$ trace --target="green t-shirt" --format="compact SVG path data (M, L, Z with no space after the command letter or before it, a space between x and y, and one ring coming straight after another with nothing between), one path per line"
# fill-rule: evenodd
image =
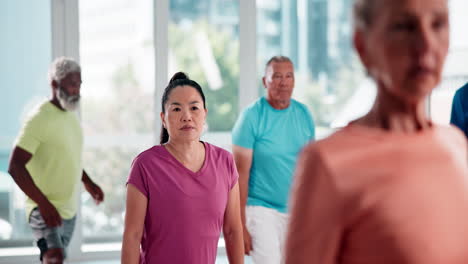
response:
M41 104L29 117L22 128L18 137L16 140L15 145L31 153L33 158L25 165L36 185L56 208L63 219L70 219L76 214L78 203L80 185L82 174L82 153L83 139L81 127L77 115L73 112L63 111L48 101ZM26 202L26 211L28 217L33 208L38 207L35 202L28 198Z

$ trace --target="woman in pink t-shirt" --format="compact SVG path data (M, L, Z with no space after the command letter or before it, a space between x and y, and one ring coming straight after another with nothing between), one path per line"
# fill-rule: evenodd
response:
M239 203L238 174L231 154L225 150L199 140L204 127L207 111L203 91L199 85L184 74L179 72L174 75L163 94L161 119L163 126L161 133L160 145L155 146L139 154L133 162L127 185L127 198L125 222L122 250L122 263L127 264L135 263L156 264L162 263L181 264L204 264L215 263L219 238L222 229L229 263L243 264L243 238Z
M307 146L301 156L296 173L296 180L292 200L292 211L286 245L286 264L312 263L329 264L339 263L374 264L468 264L468 187L467 144L462 132L453 127L433 124L427 115L425 104L430 93L440 82L442 70L449 46L449 21L448 0L355 0L354 45L364 66L377 85L377 96L370 112L327 138Z

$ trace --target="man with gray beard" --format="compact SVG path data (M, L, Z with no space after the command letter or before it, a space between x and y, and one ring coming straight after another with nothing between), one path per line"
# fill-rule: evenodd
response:
M71 239L74 229L77 209L79 205L79 183L83 182L84 186L97 204L103 201L104 195L100 187L91 180L83 169L82 162L83 137L78 117L74 111L78 108L80 99L81 75L81 69L77 62L70 58L60 57L53 62L49 70L49 76L52 89L52 98L48 101L42 103L30 115L24 124L16 140L9 166L9 172L16 183L27 196L26 207L26 215L40 251L40 260L44 263L63 263L66 256L66 249Z

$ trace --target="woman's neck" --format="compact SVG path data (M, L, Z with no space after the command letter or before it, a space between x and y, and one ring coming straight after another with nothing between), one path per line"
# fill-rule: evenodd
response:
M380 128L389 131L411 133L432 128L432 123L428 118L426 112L426 107L424 99L414 102L410 102L402 100L398 97L381 91L384 89L379 89L375 102L371 110L363 117L354 122L365 126Z
M195 162L202 157L204 158L204 146L202 142L198 141L188 141L182 142L169 139L169 140L165 145L166 149L177 159L184 165L189 164L192 162Z

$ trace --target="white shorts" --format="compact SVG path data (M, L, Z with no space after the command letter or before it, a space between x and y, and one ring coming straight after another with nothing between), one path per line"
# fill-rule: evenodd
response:
M289 218L287 214L279 212L275 210L261 206L246 206L246 225L252 239L252 246L253 250L249 252L254 264L277 264L284 263L284 245L288 220Z

